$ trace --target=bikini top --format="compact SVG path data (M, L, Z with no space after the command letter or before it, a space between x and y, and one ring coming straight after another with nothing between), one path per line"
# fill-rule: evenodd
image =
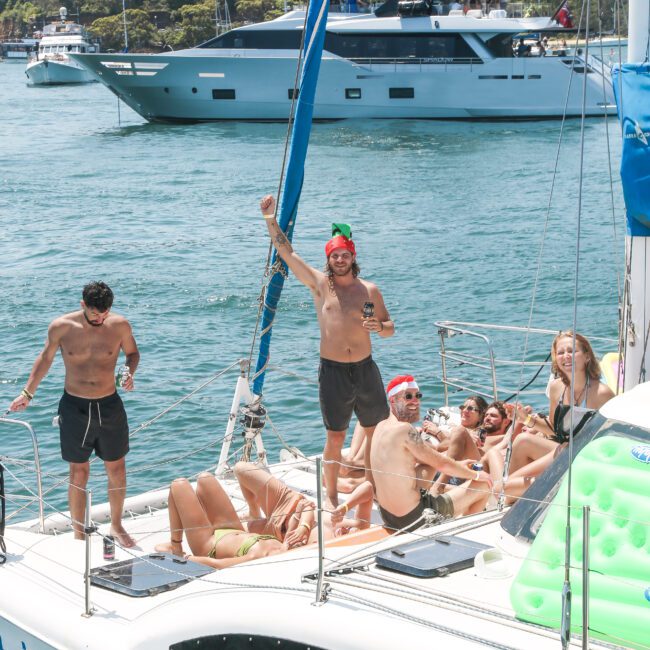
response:
M564 398L566 391L565 386L555 411L553 421L553 427L555 434L552 438L553 441L563 444L569 441L572 424L574 436L578 433L595 410L587 408L587 400L590 384L590 378L587 377L582 403L574 405L572 412L570 404L564 405Z

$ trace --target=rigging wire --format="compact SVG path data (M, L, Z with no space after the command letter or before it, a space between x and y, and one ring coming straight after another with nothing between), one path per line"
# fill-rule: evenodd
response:
M567 647L570 641L571 619L571 603L572 597L570 577L572 480L573 476L572 466L574 442L575 374L575 357L578 316L577 310L578 306L582 208L586 107L587 75L589 55L589 23L591 4L591 0L586 0L585 43L584 72L582 94L582 107L580 135L579 181L578 186L577 209L575 269L573 300L573 318L571 375L569 388L570 394L570 421L568 450L569 456L569 463L567 473L567 498L565 540L564 575L564 583L562 593L562 624L561 631L563 648ZM583 0L582 11L585 11L585 1ZM585 395L585 404L589 396Z
M295 111L298 94L299 82L302 64L304 45L310 1L308 0L302 30L291 101L290 111L284 145L284 149L278 186L274 217L277 219L277 215L280 203L282 187L286 170L286 166L293 125L295 118ZM258 310L252 338L248 361L247 379L251 381L251 370L253 355L263 311L266 297L267 282L263 280L258 303ZM269 244L263 277L272 277L273 273L270 267L274 246L271 239ZM262 332L262 336L273 326L275 315L266 329ZM282 268L280 263L277 268Z

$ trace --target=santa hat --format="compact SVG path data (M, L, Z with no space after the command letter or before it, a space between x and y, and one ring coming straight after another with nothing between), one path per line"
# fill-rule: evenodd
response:
M411 375L398 375L389 382L386 389L388 397L392 397L398 393L407 390L407 389L418 390L419 388L413 376Z
M342 248L347 249L354 257L356 253L354 242L349 238L343 235L336 235L330 239L327 243L325 247L326 257L328 258L334 250L338 248Z

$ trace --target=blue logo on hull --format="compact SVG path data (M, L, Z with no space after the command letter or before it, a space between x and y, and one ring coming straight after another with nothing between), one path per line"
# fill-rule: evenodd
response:
M646 464L650 463L650 445L637 445L631 449L631 453L635 459Z

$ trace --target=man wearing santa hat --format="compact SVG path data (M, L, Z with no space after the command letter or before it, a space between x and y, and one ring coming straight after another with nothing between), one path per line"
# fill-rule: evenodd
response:
M370 442L375 426L387 417L389 412L380 372L371 355L371 332L385 339L393 335L394 326L377 286L358 277L359 269L356 259L356 251L348 224L333 224L333 236L325 245L326 263L324 272L312 267L297 255L275 218L275 198L270 195L263 198L260 204L273 243L280 256L299 281L309 288L312 294L320 327L319 395L322 415L327 434L323 455L327 498L331 506L338 506L337 482L342 448L353 411L366 434L366 467L369 467Z
M371 467L374 480L376 496L385 527L395 530L412 530L425 523L421 520L424 509L430 509L438 513L442 519L483 508L492 484L490 475L483 471L471 469L474 460L456 461L438 452L430 445L422 440L421 433L412 425L420 419L420 401L422 396L413 375L398 375L389 382L386 390L390 406L390 415L375 428L371 453ZM434 474L436 470L471 481L464 486L440 495L430 492L431 481L422 481L421 476Z

